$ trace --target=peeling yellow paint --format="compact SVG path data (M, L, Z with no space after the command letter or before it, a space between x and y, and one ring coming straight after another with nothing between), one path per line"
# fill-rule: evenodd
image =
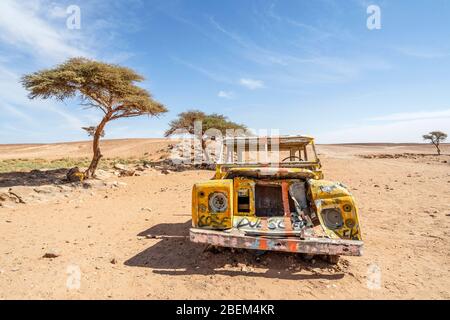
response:
M258 236L278 234L289 239L285 246L286 250L301 252L302 248L298 241L288 237L300 237L304 239L312 230L311 225L321 225L328 239L362 240L357 206L353 197L349 190L342 183L323 180L320 161L316 155L316 162L295 162L288 165L283 162L277 167L270 167L265 165L217 164L215 175L212 180L195 184L193 188L192 201L192 224L194 228L218 230L228 230L219 234L224 237L220 242L233 246L233 242L225 239L246 239L240 232L249 232L259 240ZM284 209L284 216L261 217L256 215L256 186L265 184L278 185L282 188L282 197L281 202ZM300 182L305 182L306 197L308 204L307 212L309 216L308 224L302 224L301 220L297 220L297 225L290 220L295 210L299 211L298 204L293 208L289 203L288 192L290 185ZM211 207L210 198L215 193L222 193L227 198L227 208L222 212L214 212ZM257 249L272 250L273 241L261 237L259 241L249 243L246 247ZM305 143L311 143L315 154L314 142L312 138L306 137L301 146L306 150ZM353 254L361 253L362 243L355 242ZM284 139L287 146L293 148L298 148L294 140ZM286 146L281 145L280 150L286 150ZM241 234L235 238L232 234ZM209 235L205 239L217 236Z
M352 195L345 186L340 183L324 180L309 180L308 182L310 195L311 199L311 203L315 211L326 234L333 238L338 238L356 240L362 240L359 223L358 210ZM344 222L342 227L337 229L331 229L326 226L321 212L326 209L336 209L341 213L343 222Z

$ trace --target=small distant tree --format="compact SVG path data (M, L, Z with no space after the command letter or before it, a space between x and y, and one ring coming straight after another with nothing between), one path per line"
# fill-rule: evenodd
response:
M440 154L441 156L440 143L446 140L447 136L447 134L443 132L439 131L433 131L428 134L424 135L423 134L423 139L427 141L429 140L436 148L439 156Z
M207 155L206 151L206 140L203 138L206 132L210 129L217 129L225 136L227 129L239 130L243 130L244 132L248 132L246 126L241 124L236 123L229 120L226 116L219 114L215 113L211 114L207 114L201 111L197 110L191 110L184 112L180 113L177 118L169 123L169 129L163 134L167 137L177 133L180 130L185 130L192 135L196 134L194 124L197 120L202 122L202 128L201 133L202 139L201 141L203 154Z
M85 173L86 179L95 176L95 171L102 156L99 143L100 138L104 133L105 125L110 121L122 118L129 118L143 115L156 116L167 111L163 105L153 99L148 91L139 87L134 83L144 81L143 77L131 69L117 65L100 62L84 58L72 58L52 69L46 69L22 77L22 84L29 92L29 99L40 98L44 99L55 98L61 101L78 96L83 106L97 108L103 112L103 118L97 126L84 129L93 136L93 157L89 167Z

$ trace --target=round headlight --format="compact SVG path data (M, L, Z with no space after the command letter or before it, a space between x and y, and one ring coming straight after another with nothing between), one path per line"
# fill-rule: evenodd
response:
M339 229L343 226L344 222L340 211L341 210L332 208L330 209L326 209L322 210L321 214L325 224L328 228L333 230L338 229Z
M216 192L212 193L209 197L209 203L211 210L212 211L217 213L226 211L228 207L228 201L227 197L224 193Z

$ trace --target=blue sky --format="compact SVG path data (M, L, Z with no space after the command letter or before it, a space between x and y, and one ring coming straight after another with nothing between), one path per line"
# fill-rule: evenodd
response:
M85 140L88 136L79 128L98 123L100 113L93 110L83 110L75 100L64 103L52 100L30 101L18 82L21 75L54 65L74 56L83 56L132 67L147 78L141 85L151 91L154 97L166 105L170 112L158 118L121 119L109 124L106 129L106 138L145 137L159 137L178 113L193 108L225 114L235 121L246 124L256 132L262 129L277 129L283 134L307 134L316 136L319 143L366 142L420 142L422 134L437 129L450 133L450 0L389 1L339 0L201 1L197 0L175 1L106 1L0 0L0 143L51 142ZM81 29L73 30L66 28L66 7L77 4L81 11ZM381 8L381 30L367 29L367 7L371 3Z

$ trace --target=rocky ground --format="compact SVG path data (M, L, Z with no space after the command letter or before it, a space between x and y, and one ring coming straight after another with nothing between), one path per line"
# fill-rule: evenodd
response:
M127 185L125 182L118 181L118 177L131 176L140 176L147 175L152 171L157 170L154 166L146 165L127 166L120 164L116 164L111 170L97 170L95 179L91 179L82 181L71 181L68 177L69 169L43 170L33 170L30 172L13 172L0 174L0 208L14 208L20 204L32 204L53 202L59 203L64 199L71 199L79 197L83 193L93 194L95 190L112 189ZM156 166L164 174L168 174L170 171L164 167L160 167Z
M212 251L189 241L188 232L190 224L191 190L193 183L211 178L213 172L206 170L172 170L163 165L144 167L129 166L113 168L100 172L99 179L83 183L68 183L65 179L66 169L45 173L39 171L17 174L0 174L0 199L3 206L0 210L0 299L78 299L112 299L127 298L158 299L263 299L313 299L318 298L341 299L363 298L450 299L450 171L448 151L436 161L431 148L420 146L318 146L326 178L343 182L351 188L359 204L365 249L363 257L342 257L338 265L331 265L317 258L310 260L291 254L270 253L260 256L251 251L230 250ZM399 154L427 154L414 159L409 156L395 157L359 157L361 155Z

